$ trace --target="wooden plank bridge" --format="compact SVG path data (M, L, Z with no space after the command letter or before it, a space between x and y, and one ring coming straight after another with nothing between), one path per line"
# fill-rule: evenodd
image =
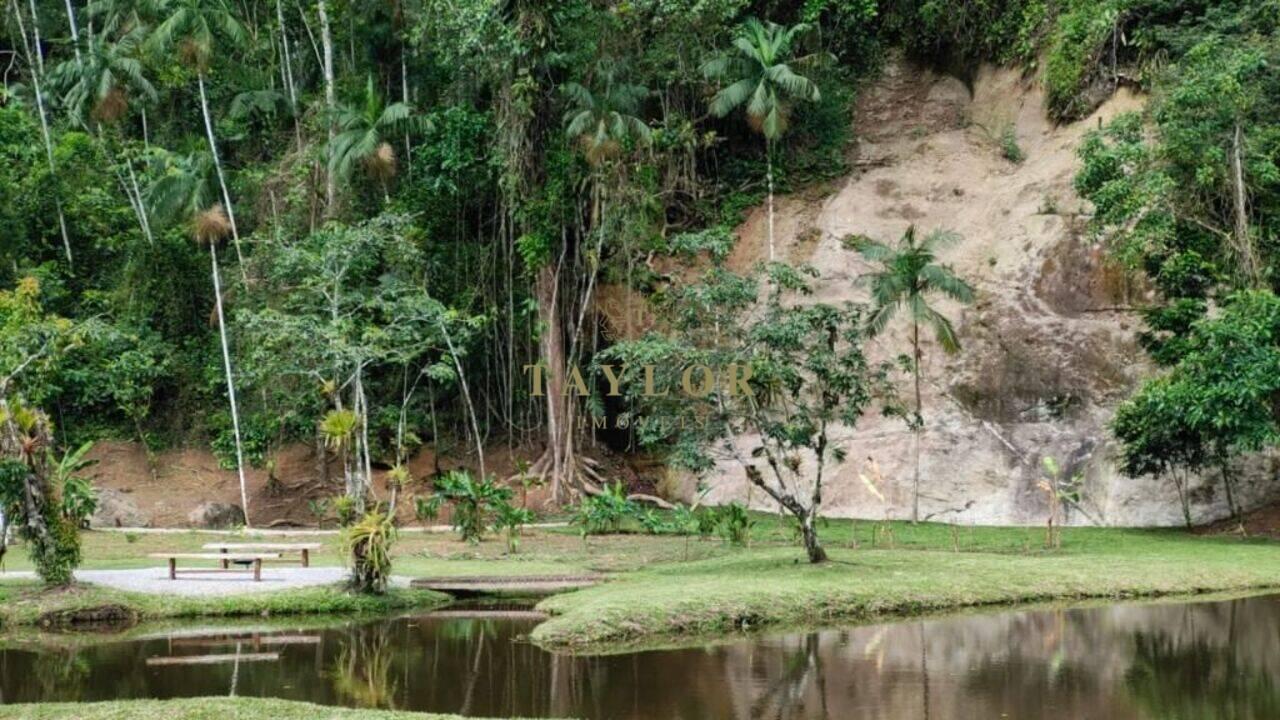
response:
M581 574L577 575L476 576L453 576L417 578L411 581L411 587L437 591L460 597L499 594L513 595L518 594L540 595L593 586L606 578L601 575Z

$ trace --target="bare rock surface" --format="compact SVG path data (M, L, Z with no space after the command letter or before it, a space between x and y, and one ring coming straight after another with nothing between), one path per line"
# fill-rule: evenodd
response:
M113 488L97 488L98 505L90 521L90 526L94 528L146 527L151 525L151 516L142 510L129 494Z
M1078 146L1086 132L1120 113L1140 109L1144 100L1123 88L1078 124L1055 125L1046 118L1043 93L1036 80L1009 70L982 68L970 89L959 81L897 60L889 63L883 77L862 93L854 121L858 137L853 174L822 199L796 195L779 198L775 235L780 254L794 262L809 262L821 272L814 297L824 302L867 301L867 292L855 281L868 267L841 242L853 233L892 243L913 223L921 233L946 228L964 238L944 251L941 258L977 288L977 301L966 308L943 300L938 307L955 321L965 349L950 358L929 338L924 357L926 430L922 443L921 517L965 524L1015 524L1044 522L1048 500L1039 488L1043 457L1053 456L1068 474L1081 474L1085 491L1083 509L1068 513L1070 524L1173 525L1181 523L1181 511L1171 485L1163 479L1127 479L1116 471L1114 442L1106 428L1118 404L1153 370L1135 338L1142 324L1134 309L1151 299L1144 283L1112 264L1086 231L1089 207L1072 189ZM855 430L841 429L849 458L830 473L824 511L833 517L910 518L913 437L901 421L868 415ZM741 467L726 458L709 477L711 503L745 500L762 509L772 506L760 491L751 492ZM741 269L765 257L767 228L764 209L756 209L738 230L739 243L729 261ZM1200 479L1192 513L1198 523L1224 517L1228 509L1217 477ZM1272 499L1270 459L1253 458L1241 486L1247 508ZM872 359L888 359L909 351L906 320L901 317L867 348ZM1010 133L1026 158L1016 163L1003 157L1001 139Z

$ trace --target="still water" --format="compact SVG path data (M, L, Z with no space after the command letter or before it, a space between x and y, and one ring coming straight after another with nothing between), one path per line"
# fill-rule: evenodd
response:
M575 657L550 654L520 639L539 621L522 612L454 611L313 629L188 631L125 641L62 638L61 643L0 651L0 702L71 701L211 695L272 696L326 704L447 712L486 717L571 717L597 719L707 720L724 718L829 719L1184 719L1274 720L1280 717L1280 595L1211 602L1118 605L1083 609L1013 611L747 638L723 644L599 657Z

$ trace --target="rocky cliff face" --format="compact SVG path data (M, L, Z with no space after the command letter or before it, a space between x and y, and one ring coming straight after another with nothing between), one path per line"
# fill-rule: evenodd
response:
M1116 472L1107 424L1116 406L1152 369L1134 338L1141 324L1133 309L1150 298L1142 284L1111 264L1085 231L1089 209L1071 188L1082 135L1121 112L1139 109L1143 100L1122 89L1089 117L1075 124L1055 126L1046 117L1043 94L1035 80L1005 69L983 68L970 86L900 61L889 64L881 80L864 90L856 114L855 172L824 197L779 197L775 233L780 253L792 262L809 262L821 272L816 294L823 302L867 299L856 280L866 266L840 243L850 233L893 242L913 223L923 233L941 227L964 237L942 257L977 288L978 300L969 307L942 306L955 321L965 350L949 358L930 340L924 361L926 430L922 442L921 517L958 523L1013 524L1044 522L1048 500L1037 485L1042 476L1042 457L1053 456L1068 473L1084 478L1084 509L1067 513L1070 524L1176 525L1182 514L1171 484L1162 478L1128 479ZM868 416L856 429L840 431L849 458L829 476L825 513L839 517L910 518L913 439L901 421ZM760 508L769 507L761 492L750 493L742 469L726 460L709 478L709 502L747 499ZM743 267L763 257L767 219L761 208L739 228L739 245L730 261ZM1194 493L1193 515L1200 523L1228 515L1219 480L1202 478ZM1255 458L1241 485L1247 507L1266 501L1275 473L1268 458ZM906 321L901 320L868 348L872 357L887 358L907 351ZM1003 138L1013 138L1025 159L1015 163L1004 156ZM861 477L882 478L875 493Z

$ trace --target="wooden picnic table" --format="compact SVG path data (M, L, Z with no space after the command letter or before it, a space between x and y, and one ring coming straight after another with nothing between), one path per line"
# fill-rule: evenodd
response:
M200 553L174 552L172 553L150 553L149 557L166 559L168 563L169 575L170 580L176 580L178 573L252 572L254 581L261 581L261 568L263 560L270 559L277 559L281 557L279 553ZM178 559L219 560L223 563L221 568L191 568L177 569L177 563ZM228 561L248 563L250 567L245 569L233 568L228 567Z
M229 543L207 543L201 547L206 550L217 550L222 553L233 553L237 552L252 553L264 552L269 553L276 553L278 557L286 553L298 552L301 556L301 567L309 567L310 552L323 548L323 543L256 543L233 542ZM232 558L228 558L222 562L223 569L228 567L228 561Z

